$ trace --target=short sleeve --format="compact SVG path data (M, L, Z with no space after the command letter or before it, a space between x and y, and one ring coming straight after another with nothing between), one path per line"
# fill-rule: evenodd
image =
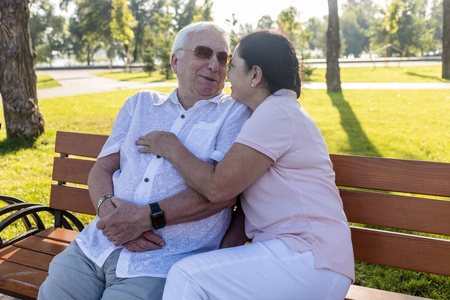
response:
M139 96L139 94L135 94L127 100L120 110L117 116L113 125L111 134L110 135L102 149L98 157L99 158L107 156L113 153L119 152L122 144L125 138L129 131L131 123L136 100Z
M212 159L218 162L222 159L229 150L234 142L240 131L243 125L251 115L250 109L246 106L236 101L231 108L229 113L220 130L217 137L216 142L215 149L212 155Z
M266 100L256 109L249 120L245 124L236 140L237 143L243 144L260 152L272 159L273 161L277 161L292 146L293 136L293 127L291 119L289 115L284 108L277 104L276 101L268 101Z

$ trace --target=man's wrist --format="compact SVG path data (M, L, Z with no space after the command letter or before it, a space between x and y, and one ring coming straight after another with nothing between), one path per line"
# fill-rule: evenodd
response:
M166 225L165 213L164 212L160 207L157 201L156 203L149 204L150 208L150 216L152 227L155 229L159 229L165 227Z
M100 208L103 203L107 200L112 198L113 196L109 194L106 194L108 195L104 195L102 198L101 197L97 203L96 209L97 213L98 216L99 214Z

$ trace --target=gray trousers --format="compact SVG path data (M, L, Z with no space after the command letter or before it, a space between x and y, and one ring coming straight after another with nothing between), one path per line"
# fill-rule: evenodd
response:
M74 241L61 253L54 258L51 263L49 269L49 275L42 285L39 291L38 299L46 300L67 299L93 300L102 299L114 300L131 299L161 299L166 279L157 277L116 278L116 268L117 262L121 249L115 250L107 259L101 268L84 255L83 251L79 248L78 244Z

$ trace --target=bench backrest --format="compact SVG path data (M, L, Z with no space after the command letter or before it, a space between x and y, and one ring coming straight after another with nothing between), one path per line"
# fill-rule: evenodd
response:
M336 174L336 182L339 188L349 222L360 224L352 227L352 237L355 256L355 260L366 262L450 276L450 201L439 199L429 199L422 195L450 197L450 163L428 162L407 160L330 154ZM91 202L86 185L89 172L108 136L77 133L57 132L55 150L63 157L54 157L53 178L59 184L52 184L50 206L54 208L90 214L95 214L95 210ZM439 238L417 235L415 232L436 234L445 237ZM401 229L407 233L395 232L389 229Z
M366 262L450 276L450 202L450 163L431 162L396 159L340 155L330 155L336 174L336 183L340 188L340 193L343 200L345 212L349 222L361 224L362 227L352 226L352 237L355 256L355 260ZM442 196L437 199L430 199L423 195ZM424 236L424 233L432 233L440 238ZM400 229L395 232L391 229Z
M53 208L94 215L97 214L90 199L87 187L87 183L89 172L108 137L105 135L99 135L57 131L55 146L55 152L60 153L60 157L55 157L54 160L52 179L59 183L51 185L50 203L49 206Z

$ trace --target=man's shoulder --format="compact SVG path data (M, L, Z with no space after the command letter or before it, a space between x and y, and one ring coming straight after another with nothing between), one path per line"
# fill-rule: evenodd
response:
M232 110L249 111L251 110L245 105L232 98L231 96L227 95L223 95L221 98L220 105L222 105L228 107Z
M168 95L168 94L152 90L142 90L133 95L130 99L134 99L136 101L140 100L149 101L153 103L157 103L160 101L167 99Z

